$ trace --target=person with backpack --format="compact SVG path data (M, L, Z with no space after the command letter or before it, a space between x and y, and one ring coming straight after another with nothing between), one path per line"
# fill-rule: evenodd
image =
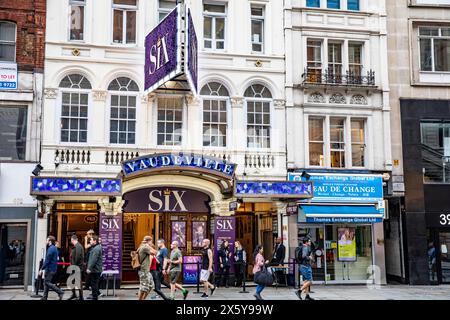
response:
M311 289L312 281L313 280L312 275L311 261L313 260L311 253L312 253L311 248L311 241L309 238L305 237L302 242L304 243L296 249L296 259L299 264L299 272L303 278L303 283L300 289L296 291L296 294L299 299L302 300L302 296L301 295L303 291L306 295L304 300L314 300L309 294Z
M269 263L268 259L266 262L264 259L263 252L263 248L261 245L257 245L257 247L256 247L253 255L254 259L254 264L253 273L256 279L256 274L259 272L263 271L264 266L268 264ZM254 295L254 297L258 300L265 300L261 297L261 293L264 289L266 284L257 284L256 291Z
M133 267L138 269L139 281L140 283L138 296L138 300L145 300L154 286L154 282L152 276L150 272L150 268L153 258L152 253L156 255L156 250L151 248L152 240L152 236L145 236L141 244L137 250L135 255L133 256L132 260ZM139 261L136 264L136 258Z

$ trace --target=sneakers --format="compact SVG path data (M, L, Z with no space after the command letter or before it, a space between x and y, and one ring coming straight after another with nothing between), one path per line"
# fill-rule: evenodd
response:
M212 287L210 290L210 295L212 296L217 287L215 285L213 289Z
M209 296L205 293L204 292L201 296L201 298L208 298Z
M187 297L189 293L189 291L188 290L184 290L183 293L183 298L185 301Z
M256 299L257 300L264 300L261 296L260 294L254 294L254 296Z
M301 293L301 292L302 291L299 290L295 291L295 293L300 300L302 300Z

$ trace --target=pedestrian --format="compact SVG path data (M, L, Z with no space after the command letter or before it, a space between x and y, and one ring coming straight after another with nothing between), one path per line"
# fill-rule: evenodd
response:
M231 265L231 253L229 249L229 245L227 240L224 240L222 243L218 252L219 266L220 277L219 284L221 286L225 286L227 289L228 287L229 274Z
M254 260L254 265L253 272L254 276L257 272L262 271L262 270L265 265L269 263L269 261L264 261L263 251L263 247L261 245L257 245L253 254ZM266 285L258 284L256 288L256 291L254 295L257 300L264 300L261 296L261 292L264 290L265 286Z
M90 242L92 236L94 236L94 230L90 229L87 233L84 238L85 244L84 242L85 254L85 263L86 267L89 259L89 257L90 253L92 248ZM90 275L86 273L85 274L85 279L84 290L90 290L91 285L90 284Z
M208 298L208 288L210 289L210 293L212 296L216 288L217 287L209 282L209 277L213 271L212 267L213 263L213 255L212 251L210 247L210 239L203 239L202 244L203 248L202 259L202 263L200 277L200 281L204 286L204 292L201 297L204 298Z
M161 239L157 241L158 250L157 254L158 268L160 279L161 284L170 289L170 284L166 282L164 277L167 273L166 270L169 263L169 252L166 246L165 245L165 239Z
M56 284L57 286L61 286L61 284L63 281L65 274L65 267L64 265L65 261L62 249L60 244L59 241L55 241L55 246L57 249L58 254L57 267L57 271L52 282Z
M296 257L297 261L300 265L299 268L299 272L303 278L303 283L300 289L296 291L296 294L299 299L302 300L302 296L301 295L303 291L306 295L304 300L314 300L309 294L311 289L312 281L313 280L312 275L311 261L313 260L311 248L311 241L309 238L305 237L302 242L304 243L296 249Z
M91 237L90 242L92 248L89 255L89 258L86 272L89 276L90 280L90 284L92 289L92 297L88 297L87 299L98 300L99 292L98 288L100 276L103 270L103 261L102 248L98 241L98 237L94 235Z
M284 262L286 249L282 241L281 237L277 237L276 240L276 244L273 251L272 256L271 265L274 266L280 266L284 265ZM286 276L282 270L278 270L273 274L275 274L277 281L277 283L281 283L281 279Z
M178 241L173 241L171 245L170 264L169 271L170 278L171 294L170 298L174 301L175 297L176 288L182 291L184 300L187 298L189 291L185 289L179 284L177 282L182 270L182 256L181 252L178 247Z
M236 287L238 287L242 286L243 278L245 270L246 262L246 252L242 245L239 241L235 241L235 254L234 254L236 281Z
M83 271L84 261L84 250L83 246L79 243L78 238L74 233L71 238L71 242L73 246L70 257L71 265L79 268L80 283L78 288L79 292L79 300L83 300L83 289L82 278L81 276ZM72 290L72 294L70 298L67 300L70 300L77 299L76 290L75 286Z
M48 294L49 290L55 291L58 295L61 301L65 292L52 282L52 281L57 271L58 252L54 242L56 242L55 237L49 236L47 239L47 246L48 246L45 260L41 270L39 272L40 277L44 272L44 291L43 296L40 300L48 300Z
M137 250L137 252L140 264L139 270L138 272L140 285L139 287L138 300L145 300L154 286L153 278L150 272L150 268L152 261L153 257L152 256L152 249L150 245L152 244L152 236L145 236L141 244ZM153 250L154 251L156 254L156 250Z
M152 250L151 253L151 257L150 272L153 279L154 285L154 290L158 296L159 295L163 300L169 300L165 294L161 291L161 280L160 273L161 273L158 269L158 261L156 257L157 253L156 248L153 243L150 245Z

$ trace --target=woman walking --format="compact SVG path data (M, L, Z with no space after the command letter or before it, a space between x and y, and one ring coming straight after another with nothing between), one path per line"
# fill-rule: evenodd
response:
M246 258L246 254L245 250L242 245L239 241L235 241L235 252L234 259L235 263L236 283L236 287L238 287L242 286L244 271L245 273Z
M253 273L254 275L258 272L262 271L265 264L268 264L268 260L265 261L263 255L263 247L260 245L258 245L255 250L253 255L254 259L254 264ZM254 295L257 300L264 300L261 296L261 292L264 290L265 286L264 284L258 284L256 288L256 292Z

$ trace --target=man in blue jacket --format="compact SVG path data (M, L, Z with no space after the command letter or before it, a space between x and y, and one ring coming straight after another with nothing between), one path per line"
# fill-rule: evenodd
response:
M51 282L53 278L57 271L58 251L55 245L56 239L52 236L47 237L47 245L48 247L45 260L41 270L39 271L39 275L42 275L43 272L45 272L44 281L44 291L43 296L40 300L48 300L48 295L49 289L55 291L58 295L61 301L65 292Z

